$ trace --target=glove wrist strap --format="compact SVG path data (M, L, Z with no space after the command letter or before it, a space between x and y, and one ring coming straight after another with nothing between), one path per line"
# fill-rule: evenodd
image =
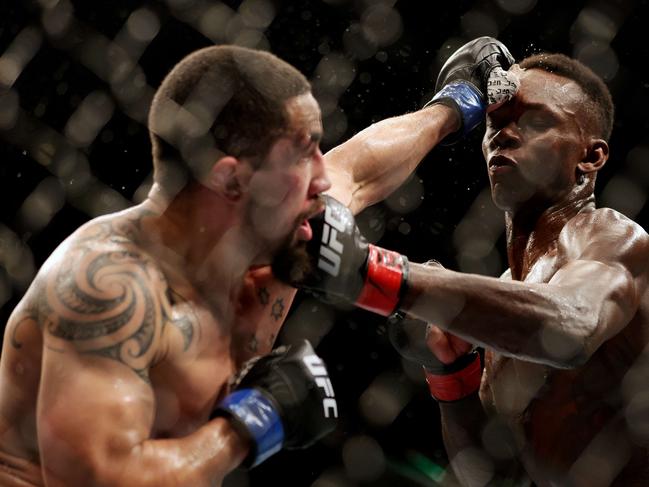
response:
M390 251L370 244L364 285L355 303L359 307L384 316L390 315L396 308L405 290L408 271L408 261L406 257L396 252Z
M475 351L468 355L473 357L463 368L449 373L436 373L424 367L424 371L429 390L433 398L442 402L452 402L460 400L478 391L481 382L482 370L479 352Z
M434 96L427 106L434 103L442 103L451 106L459 111L462 126L459 130L452 134L444 140L444 144L451 144L457 141L461 137L466 135L484 120L486 112L486 104L480 91L473 85L467 82L457 81L446 85L439 91Z
M213 416L225 416L230 418L236 427L252 440L250 453L242 464L247 467L254 467L279 451L282 447L284 440L284 432L282 422L275 406L272 401L256 389L239 389L228 395L219 405Z

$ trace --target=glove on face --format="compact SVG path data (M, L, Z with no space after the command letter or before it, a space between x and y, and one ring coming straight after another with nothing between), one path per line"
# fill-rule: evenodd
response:
M273 264L273 272L276 277L300 289L306 290L321 300L335 304L350 303L362 308L387 316L395 310L406 287L408 268L408 261L406 257L394 252L369 244L359 231L352 213L346 206L329 196L324 196L325 211L309 220L313 233L313 238L305 245L309 263L308 270L300 269L297 273L284 256L279 256Z
M426 106L435 103L441 103L447 105L458 113L462 126L449 140L445 140L444 143L454 143L461 137L467 134L484 120L487 106L490 101L487 96L490 76L495 69L508 70L515 61L504 44L494 38L485 36L476 39L460 47L444 64L438 76L436 84L436 94ZM493 85L494 101L502 101ZM494 84L498 82L498 75L502 71L496 71L493 80Z

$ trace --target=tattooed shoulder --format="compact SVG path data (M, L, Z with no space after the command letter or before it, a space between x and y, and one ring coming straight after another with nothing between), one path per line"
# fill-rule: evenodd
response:
M191 311L191 307L187 305L183 313L173 313L171 312L165 313L164 325L169 324L175 328L181 334L183 341L183 351L187 351L198 336L197 332L201 332L195 314ZM168 300L172 305L177 304L186 304L187 300L179 293L168 287L167 292Z
M163 274L155 263L133 245L111 241L100 251L95 243L91 245L83 241L77 243L41 283L44 291L40 293L39 318L49 348L61 351L73 349L78 353L99 355L121 362L146 381L149 368L156 358L159 338L163 324L169 314L168 309L169 304L165 298L166 284Z

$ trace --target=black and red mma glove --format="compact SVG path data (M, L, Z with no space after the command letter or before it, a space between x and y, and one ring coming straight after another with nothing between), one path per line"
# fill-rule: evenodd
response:
M308 256L308 266L287 262L285 256L279 256L273 264L273 272L276 277L325 301L335 303L344 302L386 316L395 311L405 290L408 273L408 261L406 257L398 253L369 244L359 231L353 214L346 206L330 196L324 196L325 210L308 221L313 231L313 238L305 245Z
M405 359L419 364L423 366L425 378L433 398L441 402L452 402L460 400L478 392L481 383L482 371L481 357L476 349L460 356L451 363L442 363L426 345L426 332L429 325L421 320L408 318L400 313L395 313L388 319L388 329L390 340L395 348Z

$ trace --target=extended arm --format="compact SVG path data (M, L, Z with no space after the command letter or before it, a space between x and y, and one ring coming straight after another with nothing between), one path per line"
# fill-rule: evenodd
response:
M325 154L325 158L332 185L329 194L342 202L357 214L365 208L384 199L403 183L410 176L427 153L445 137L459 128L460 121L455 111L442 104L436 104L415 112L383 120L368 127L350 139Z
M490 90L490 76L498 72L500 76L509 76L501 68L508 69L514 62L513 57L502 43L490 37L480 37L462 46L449 58L440 71L435 88L436 94L426 107L416 112L384 120L372 125L325 155L332 184L329 194L350 208L355 215L365 208L384 199L402 184L414 171L425 155L443 139L448 137L455 139L466 134L480 124L489 105L493 107L503 102L516 91L517 84L512 82L510 91Z
M649 254L649 236L637 226L628 221L591 215L584 217L580 228L565 232L560 246L573 254L546 284L508 281L416 265L411 265L408 283L410 290L403 303L408 312L424 320L433 322L459 336L509 355L557 367L573 367L584 363L602 343L616 334L628 323L637 310L639 298L646 287L646 270Z
M353 303L357 306L386 316L399 309L420 320L431 323L469 341L521 359L561 368L577 367L588 360L601 344L621 331L637 312L639 301L646 289L649 260L649 236L639 226L611 210L599 210L581 214L569 222L562 232L556 250L564 264L544 283L509 281L409 263L404 256L367 243L360 234L350 210L330 198L323 218L311 219L316 237L307 247L313 270L295 282L290 275L275 275L319 295Z

